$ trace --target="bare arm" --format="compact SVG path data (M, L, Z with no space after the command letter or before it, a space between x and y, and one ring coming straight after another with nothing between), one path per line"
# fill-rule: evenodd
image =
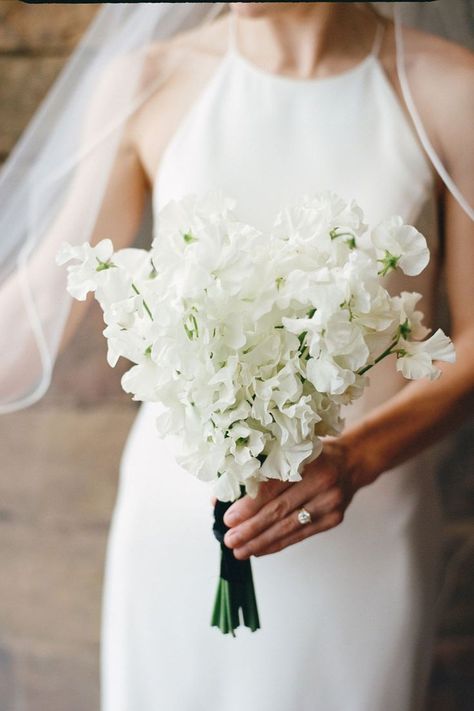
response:
M126 134L119 148L114 165L112 169L103 200L91 238L91 244L95 243L106 237L111 237L117 250L132 244L139 227L148 193L148 180L133 142ZM60 350L64 348L77 329L92 299L90 298L85 302L74 301L69 316L60 346ZM67 209L61 219L68 221Z
M382 472L403 462L455 429L474 408L474 282L472 275L474 264L474 225L456 204L452 196L446 196L446 259L445 263L447 290L452 318L452 335L456 350L456 361L454 365L438 364L443 373L436 382L419 381L410 383L386 403L375 409L359 424L349 429L343 436L348 454L349 464L357 481L364 485L374 479Z
M456 365L438 364L443 373L440 379L432 383L424 381L412 382L388 402L372 411L360 424L350 429L344 436L356 479L364 485L384 471L405 461L456 428L474 407L474 281L472 277L474 266L474 225L447 190L441 196L443 204L445 244L444 267L449 310L451 315L451 333L456 349ZM455 49L452 64L442 62L435 81L442 82L440 92L445 98L432 117L431 134L437 138L438 149L448 170L462 188L468 191L472 180L471 153L468 136L473 133L469 128L474 112L474 101L472 87L474 72L474 60L463 50ZM452 115L452 106L460 107L455 120ZM456 80L454 89L452 79L454 75ZM370 447L363 447L370 440Z

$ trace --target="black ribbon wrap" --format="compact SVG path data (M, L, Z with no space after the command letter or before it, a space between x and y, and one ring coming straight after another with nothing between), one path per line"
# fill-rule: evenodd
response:
M220 575L221 579L226 580L232 583L245 583L251 575L251 566L250 559L244 560L237 560L233 554L233 550L227 547L224 542L224 537L229 528L224 522L224 516L227 510L229 509L233 502L222 502L217 500L214 510L214 517L213 532L215 537L220 544L221 548L221 562Z

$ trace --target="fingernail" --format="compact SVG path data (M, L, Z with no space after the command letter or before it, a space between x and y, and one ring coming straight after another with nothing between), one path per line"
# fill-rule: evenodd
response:
M227 546L227 544L231 544L235 545L237 544L239 539L238 538L236 531L232 530L228 532L227 532L224 538L224 542Z
M240 560L244 560L248 558L249 558L249 553L245 547L240 547L242 548L234 549L234 557L235 557Z
M239 517L237 513L232 511L229 511L225 514L224 519L224 523L229 526L233 526L239 522Z

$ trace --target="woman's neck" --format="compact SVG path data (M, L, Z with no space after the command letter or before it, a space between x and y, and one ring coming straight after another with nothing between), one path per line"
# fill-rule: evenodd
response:
M349 65L357 61L369 52L372 45L377 22L374 14L368 9L349 3L283 3L274 11L255 18L250 18L234 15L231 19L234 23L235 38L240 52L253 62L271 72L306 78L331 74L343 70Z

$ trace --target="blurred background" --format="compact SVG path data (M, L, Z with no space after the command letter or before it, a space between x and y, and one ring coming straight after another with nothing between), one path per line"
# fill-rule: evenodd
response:
M123 445L137 408L120 389L121 370L107 367L100 311L93 306L66 352L60 357L51 390L41 403L25 411L0 418L0 711L99 711L99 651L101 590L107 533L116 492L119 462ZM471 422L458 433L438 473L445 513L445 560L455 572L445 590L445 598L437 636L427 711L472 711L474 705L474 427ZM0 162L4 162L34 111L97 10L97 6L84 4L28 5L15 0L2 0L0 7Z

